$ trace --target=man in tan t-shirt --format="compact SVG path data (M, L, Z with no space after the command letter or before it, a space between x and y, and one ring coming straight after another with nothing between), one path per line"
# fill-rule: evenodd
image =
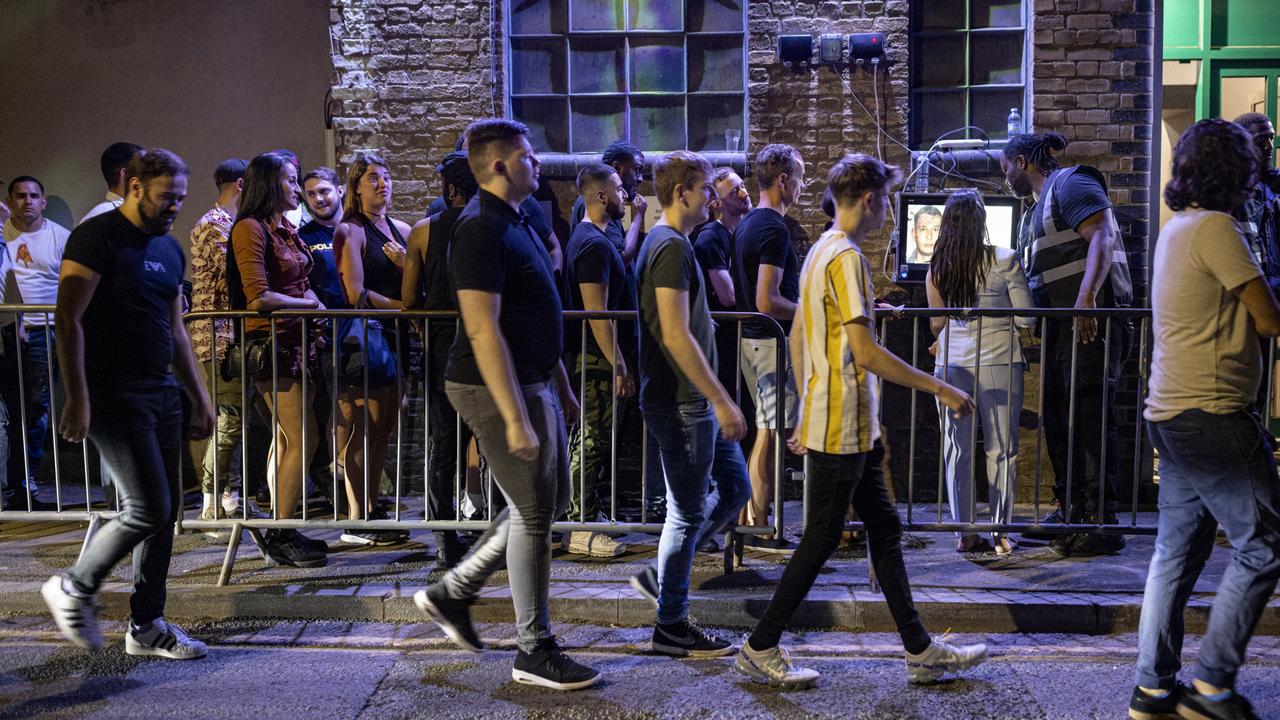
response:
M1280 482L1272 456L1274 441L1252 408L1262 368L1257 335L1280 336L1280 308L1229 212L1250 193L1258 162L1246 131L1223 120L1203 120L1183 134L1173 154L1173 178L1165 190L1165 201L1176 214L1159 235L1152 266L1154 352L1146 416L1149 436L1161 459L1158 536L1148 572L1139 631L1139 655L1129 717L1146 717L1255 717L1246 700L1232 691L1250 637L1280 577ZM1177 678L1185 604L1212 548L1220 524L1235 551L1220 584L1197 660L1193 686L1182 687Z

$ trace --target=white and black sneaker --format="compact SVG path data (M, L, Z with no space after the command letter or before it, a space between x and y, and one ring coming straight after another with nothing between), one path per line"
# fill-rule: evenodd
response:
M601 678L600 673L569 658L559 647L554 637L542 641L532 653L519 650L512 671L512 679L518 682L562 691L582 689L596 684Z
M655 609L658 607L659 586L657 573L655 567L649 566L643 571L631 577L629 581L631 586L651 603Z
M85 595L66 589L63 576L53 575L42 585L41 594L51 612L56 625L61 633L76 646L87 649L98 650L103 646L103 639L98 623L96 598L91 595Z
M676 657L705 658L724 657L734 652L732 643L710 634L696 625L691 620L687 619L678 623L668 625L659 623L655 627L650 646L654 652Z
M142 629L130 622L125 639L126 653L135 656L151 656L182 660L200 659L208 654L208 648L203 642L191 638L178 626L168 623L162 618L158 618Z
M915 684L925 684L937 682L946 672L954 672L971 668L980 664L988 658L987 645L981 644L958 646L951 645L943 639L934 639L924 651L918 654L906 653L906 662L909 682Z
M414 604L426 617L432 621L454 642L463 649L476 653L482 652L485 646L472 624L469 608L474 601L470 598L461 600L450 598L444 593L442 584L437 583L414 593Z

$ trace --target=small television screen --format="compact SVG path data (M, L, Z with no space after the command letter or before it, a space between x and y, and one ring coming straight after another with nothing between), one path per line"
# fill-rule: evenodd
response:
M894 280L900 284L923 282L938 239L944 209L949 193L903 193L899 196L897 226L897 270ZM987 234L989 244L1007 248L1015 248L1022 201L1010 196L983 196L987 214Z

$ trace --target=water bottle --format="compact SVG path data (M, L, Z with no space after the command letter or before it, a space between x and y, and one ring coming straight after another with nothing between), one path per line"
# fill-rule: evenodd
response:
M1022 117L1018 109L1015 107L1010 109L1007 121L1007 137L1011 139L1016 135L1023 133Z
M914 185L913 190L918 193L927 193L929 189L929 179L928 175L929 171L928 152L918 152L916 155L917 170L914 178Z

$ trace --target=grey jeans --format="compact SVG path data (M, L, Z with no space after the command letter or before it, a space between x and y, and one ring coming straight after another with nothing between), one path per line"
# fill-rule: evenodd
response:
M446 382L445 391L452 405L476 437L479 448L507 502L507 508L497 516L468 556L446 574L442 581L446 593L457 600L476 596L490 575L506 561L517 626L517 642L520 649L531 653L540 641L552 637L549 618L550 530L553 520L564 512L571 497L566 435L561 405L549 383L523 385L521 391L531 424L541 446L536 461L521 461L508 451L505 424L486 386Z

